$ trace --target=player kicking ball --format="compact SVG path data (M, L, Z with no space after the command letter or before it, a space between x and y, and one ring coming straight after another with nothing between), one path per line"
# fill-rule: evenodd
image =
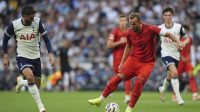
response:
M132 112L133 109L138 100L141 95L143 86L148 79L154 67L155 61L155 47L156 43L155 39L156 35L159 35L164 36L170 38L177 43L179 48L182 49L182 45L178 38L171 33L167 32L164 30L156 26L142 23L141 20L140 14L136 13L131 13L129 16L129 22L131 26L131 28L127 30L127 35L126 33L127 41L127 42L121 62L119 66L119 73L110 80L100 96L100 97L93 99L87 101L92 105L100 106L102 102L106 99L108 95L115 91L117 88L118 84L124 80L128 80L134 77L136 78L132 92L130 101L127 107L125 112Z
M27 80L23 80L21 76L17 78L17 82L16 91L20 92L22 86L27 86L29 91L32 95L32 96L36 103L39 109L39 112L46 112L46 110L41 100L39 91L41 80L41 72L40 51L40 38L42 37L44 41L48 51L48 55L50 63L53 67L54 63L54 57L52 53L52 48L49 40L47 34L47 32L44 27L40 19L40 18L35 17L35 11L32 6L24 6L22 10L22 18L17 19L13 21L10 25L8 25L4 35L3 42L3 48L4 54L3 59L3 63L5 67L8 67L9 65L8 47L8 43L9 39L13 37L16 39L17 45L17 54L16 58L18 67L21 73L22 74L23 74L26 79Z
M127 19L126 15L122 14L121 14L119 18L119 26L116 28L114 28L108 39L107 43L107 47L113 49L113 71L115 75L117 74L119 70L118 71L118 67L121 61L123 54L126 44L127 40L126 37L127 23ZM132 84L131 80L127 80L125 81L124 82L125 98L124 102L127 103L130 101L131 85Z

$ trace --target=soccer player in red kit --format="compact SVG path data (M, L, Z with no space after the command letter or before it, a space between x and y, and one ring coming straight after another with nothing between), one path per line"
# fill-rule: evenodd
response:
M156 26L142 23L140 19L140 14L136 13L131 13L129 16L129 23L131 26L131 28L127 30L127 34L126 35L127 39L127 43L124 52L122 60L119 66L119 72L116 76L112 78L104 89L104 90L100 97L93 99L87 101L92 105L100 106L107 96L116 90L119 83L123 80L127 80L133 78L131 77L136 77L136 78L132 92L130 101L128 106L127 107L125 112L132 112L133 108L138 100L142 92L142 88L145 83L148 79L153 69L155 61L155 44L156 46L155 39L156 35L160 35L171 38L174 42L175 41L180 49L183 47L182 43L171 33L165 31Z
M178 67L178 74L180 75L185 72L189 75L189 84L190 84L193 95L192 96L192 100L197 101L195 100L200 100L200 97L197 92L197 86L195 78L193 74L193 65L191 63L190 55L190 51L192 43L192 39L193 38L189 37L189 43L182 49L180 55L181 53L181 56ZM187 25L183 25L183 26L187 33L188 32L190 31L190 27ZM181 38L181 41L184 41L185 39L186 38ZM174 96L173 98L175 98Z
M119 26L116 28L112 30L112 32L109 37L107 42L107 46L108 48L112 48L113 50L113 70L114 74L116 74L120 71L118 71L118 67L121 61L123 55L127 40L126 37L127 23L127 19L126 15L122 14L119 17ZM130 99L131 83L131 79L129 80L124 81L125 97L124 103L128 103Z

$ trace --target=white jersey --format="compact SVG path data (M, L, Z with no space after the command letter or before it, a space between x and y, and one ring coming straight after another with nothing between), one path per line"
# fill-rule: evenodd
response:
M16 40L17 44L17 57L24 57L30 59L36 59L40 57L40 34L44 35L45 34L47 33L42 24L40 21L40 18L35 17L34 20L31 25L25 26L27 25L23 25L22 20L22 18L20 18L12 22L12 26L8 27L5 33L9 36L14 36ZM11 34L8 32L13 32L8 30L13 30L14 34L11 33ZM43 28L40 28L42 26ZM41 29L42 29L42 33L41 30Z
M177 60L181 59L180 58L180 51L179 53L178 48L176 42L173 41L169 38L162 36L161 37L161 53L162 57L164 57L169 56ZM186 34L184 30L184 29L181 24L175 23L173 23L173 26L169 28L166 27L165 24L161 24L159 27L162 29L164 29L164 30L173 34L176 35L176 38L177 36L180 41L180 38L184 36Z

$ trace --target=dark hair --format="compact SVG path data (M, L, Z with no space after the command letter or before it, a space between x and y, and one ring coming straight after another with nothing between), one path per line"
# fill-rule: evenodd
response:
M119 18L126 18L126 15L125 14L121 14L120 13Z
M182 26L186 31L190 31L190 26L186 24L182 25Z
M21 12L22 16L27 15L35 14L36 12L32 6L28 5L26 7L25 5L22 9L22 14Z
M162 12L163 16L165 14L163 13L170 12L171 12L173 16L174 12L173 8L169 7L166 7Z
M140 13L130 13L129 15L129 19L132 19L137 18L138 22L139 21L141 20L141 16Z

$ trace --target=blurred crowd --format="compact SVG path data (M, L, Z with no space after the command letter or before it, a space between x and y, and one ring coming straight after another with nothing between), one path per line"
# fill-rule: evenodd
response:
M91 89L101 89L106 85L107 81L112 75L112 50L107 48L106 45L107 38L112 29L117 25L117 19L119 14L124 13L128 15L132 11L141 13L143 22L158 25L162 23L162 9L167 6L173 7L175 11L174 21L184 24L189 24L192 29L189 35L193 37L193 43L191 56L193 65L196 66L200 61L200 0L5 0L0 2L0 45L2 48L2 43L5 27L13 20L21 16L21 8L25 5L33 5L37 11L36 16L41 18L46 28L53 47L57 62L55 68L51 67L48 61L47 50L42 40L41 45L41 56L43 76L43 88L47 90L63 90L68 91L68 90ZM16 54L15 51L16 47L14 39L9 41L10 68L6 71L2 63L2 58L0 60L0 90L11 90L16 83L15 79L19 72L17 69L15 58ZM159 52L155 68L149 80L145 86L145 89L152 90L156 90L161 81L166 74L166 70L159 58ZM2 56L3 53L1 48L0 55ZM199 76L197 74L197 80L200 80ZM196 82L200 83L200 81Z

